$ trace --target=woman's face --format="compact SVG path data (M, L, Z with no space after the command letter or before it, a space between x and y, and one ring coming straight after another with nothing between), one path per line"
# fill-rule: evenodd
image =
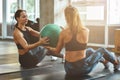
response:
M23 25L27 24L28 20L28 15L27 17L26 11L25 13L24 11L20 13L20 17L18 19L17 17L18 23L23 24L25 24Z

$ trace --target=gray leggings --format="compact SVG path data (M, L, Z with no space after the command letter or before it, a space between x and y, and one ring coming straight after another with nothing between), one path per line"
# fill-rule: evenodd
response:
M33 52L31 54L35 56L36 56L36 57L38 60L38 62L41 62L48 52L48 50L41 46L37 47L31 50Z
M88 48L86 51L86 58L83 59L75 62L71 62L65 61L65 63L64 67L67 75L85 75L91 72L93 69L97 64L99 62L103 59L105 59L110 62L113 63L115 62L116 58L116 57L111 54L112 53L107 50L108 49L102 48L100 48L96 50L92 49L93 48Z
M36 66L36 63L37 65L40 61L41 62L48 52L47 49L43 48L45 47L40 46L35 48L31 50L30 50L23 55L19 55L19 61L21 65L21 67L26 68L32 68Z

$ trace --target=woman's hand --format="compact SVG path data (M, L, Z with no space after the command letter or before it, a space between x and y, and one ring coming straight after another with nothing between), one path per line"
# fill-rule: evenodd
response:
M44 38L40 38L39 42L41 43L39 44L45 44L45 45L49 44L49 38L47 37L42 37Z
M45 48L52 51L53 48L49 46L44 46Z
M55 50L57 50L55 48L48 46L44 46L45 48L49 50L50 51L46 54L49 56L50 55L55 56L61 58L65 57L64 56L63 54L58 53L57 54Z

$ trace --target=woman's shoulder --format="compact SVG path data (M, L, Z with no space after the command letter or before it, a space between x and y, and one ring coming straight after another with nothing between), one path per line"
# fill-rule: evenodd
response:
M60 32L64 34L65 34L71 31L67 28L65 29L64 29Z
M21 36L22 35L21 31L15 28L13 32L13 36L16 37Z
M26 26L26 28L28 31L32 31L34 29L30 28L32 27Z
M14 35L19 33L19 30L15 28L13 32L13 36Z
M88 31L90 30L86 27L83 27L82 30L90 32Z
M27 28L28 30L32 28L28 26L26 26L26 30Z
M14 39L19 38L17 37L21 36L21 34L18 30L14 30L13 35Z

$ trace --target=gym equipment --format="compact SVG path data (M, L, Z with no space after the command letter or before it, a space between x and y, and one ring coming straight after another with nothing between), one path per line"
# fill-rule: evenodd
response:
M62 30L63 29L59 28L61 27L55 24L48 24L46 25L42 28L40 32L42 38L43 37L47 37L51 40L49 40L49 45L47 46L56 47L58 41L59 35Z

